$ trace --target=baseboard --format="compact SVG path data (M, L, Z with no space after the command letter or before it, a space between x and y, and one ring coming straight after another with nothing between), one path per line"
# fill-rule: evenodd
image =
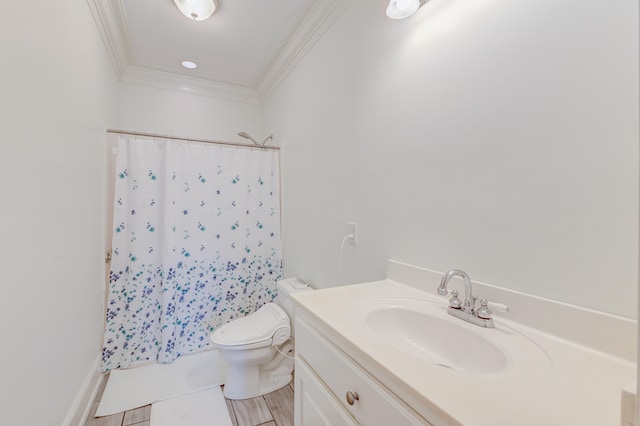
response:
M69 410L65 419L61 426L83 426L89 414L96 396L104 377L100 372L100 357L98 356L92 366L85 379L72 405Z

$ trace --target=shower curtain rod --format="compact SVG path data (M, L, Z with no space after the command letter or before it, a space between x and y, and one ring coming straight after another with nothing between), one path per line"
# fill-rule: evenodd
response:
M197 139L156 134L112 129L106 129L107 133L123 134L127 135L151 137L155 137L176 140L178 141L206 143L222 145L249 148L255 148L280 151L280 147L267 145L256 145L233 142L202 139Z

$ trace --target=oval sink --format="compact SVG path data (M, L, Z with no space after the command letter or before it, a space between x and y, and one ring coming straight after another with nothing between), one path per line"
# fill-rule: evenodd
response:
M372 298L357 302L354 307L353 314L355 321L365 328L371 337L403 353L442 367L465 373L482 374L495 373L505 369L521 367L530 371L549 368L550 361L546 353L536 344L521 334L501 324L493 328L484 328L471 324L447 314L446 306L426 300L409 298Z
M412 355L446 368L477 373L491 373L507 367L507 359L505 355L497 346L475 333L448 321L415 311L400 308L377 309L366 315L366 322L368 326L377 336L391 345Z

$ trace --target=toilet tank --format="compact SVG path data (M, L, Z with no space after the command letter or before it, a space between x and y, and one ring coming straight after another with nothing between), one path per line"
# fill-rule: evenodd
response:
M279 305L286 312L290 319L292 334L293 336L294 328L294 303L290 296L290 295L294 293L314 290L305 282L298 278L287 278L277 282L278 294L274 302Z

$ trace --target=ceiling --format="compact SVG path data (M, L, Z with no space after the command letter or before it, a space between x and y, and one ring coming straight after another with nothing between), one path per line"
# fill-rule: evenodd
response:
M220 0L220 8L206 21L192 21L180 13L172 0L88 0L93 14L117 73L121 81L255 103L261 102L280 82L348 4L350 0ZM191 71L181 66L183 60L193 61L199 66Z

